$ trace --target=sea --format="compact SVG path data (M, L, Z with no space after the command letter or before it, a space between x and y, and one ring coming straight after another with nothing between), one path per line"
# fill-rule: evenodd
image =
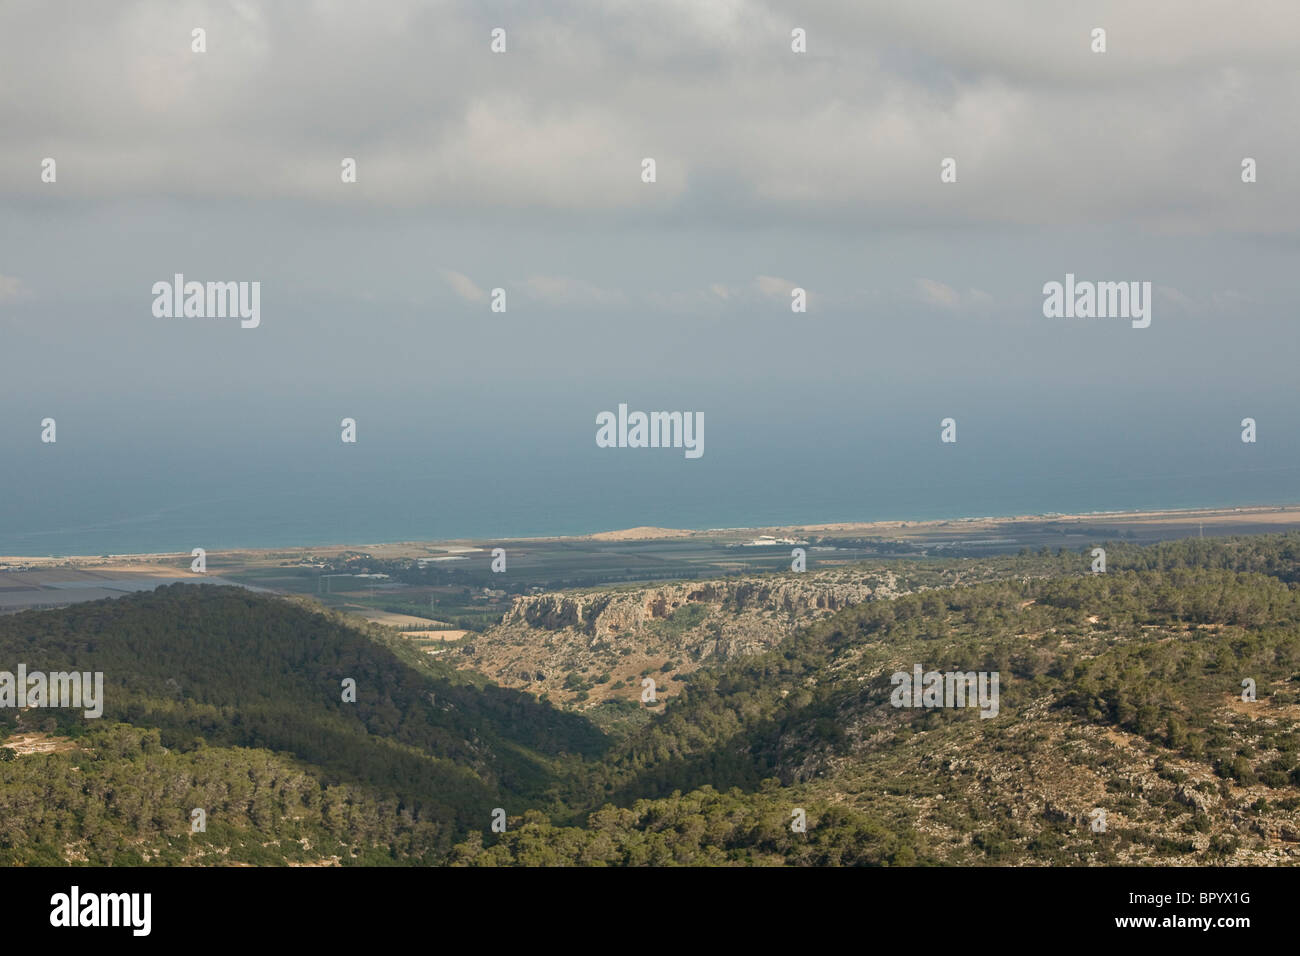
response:
M613 393L606 402L591 400L482 412L467 398L461 407L414 408L373 402L357 413L357 443L342 442L341 413L302 403L284 409L239 407L144 409L128 422L104 409L61 414L54 443L42 443L38 426L0 429L7 450L0 462L0 554L40 556L124 554L460 539L487 540L582 534L642 526L700 529L758 527L848 521L909 520L1294 504L1300 501L1300 429L1284 405L1257 409L1257 441L1241 441L1243 411L1208 399L1203 407L1173 405L1055 406L1048 400L989 406L913 396L884 408L818 407L772 402L764 414L724 398L679 410L704 413L704 454L689 460L680 448L599 448L595 415L628 400L632 408L673 408ZM941 442L941 421L950 416L956 422L956 442Z

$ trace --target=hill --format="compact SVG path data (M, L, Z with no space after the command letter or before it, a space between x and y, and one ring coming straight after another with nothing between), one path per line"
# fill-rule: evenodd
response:
M23 662L29 671L102 671L105 712L89 720L77 709L0 710L0 731L36 732L77 745L56 753L32 753L4 763L0 789L0 862L40 862L55 855L101 862L188 858L208 845L246 837L256 843L310 843L311 852L293 850L290 857L378 859L432 861L449 848L453 836L477 825L503 802L542 799L568 757L598 752L604 738L586 722L537 701L447 669L381 629L364 629L301 604L227 588L174 585L146 594L0 618L0 659L10 671ZM209 830L193 840L188 821L193 808L205 809ZM355 702L344 702L343 680L355 680Z
M1108 572L1090 575L1087 553L1026 553L992 559L880 562L844 570L839 592L812 576L772 575L760 580L564 592L518 599L497 636L526 654L574 654L583 643L658 650L690 663L656 706L642 705L636 684L592 710L575 694L565 706L450 664L471 654L432 658L387 629L354 624L299 599L285 600L233 589L175 586L120 599L0 618L0 668L102 670L106 705L98 721L68 709L0 710L0 863L174 863L737 864L1288 864L1300 856L1300 535L1186 541L1157 546L1108 545ZM997 708L895 706L896 675L924 671L999 675ZM756 636L736 653L698 652L709 623ZM190 832L193 808L205 809L206 831ZM356 680L356 702L343 700L344 679ZM507 821L504 834L489 826L498 807Z

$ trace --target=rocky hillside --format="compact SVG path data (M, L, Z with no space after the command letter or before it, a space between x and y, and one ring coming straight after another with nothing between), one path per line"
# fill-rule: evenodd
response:
M517 598L501 623L459 650L458 663L486 674L504 686L524 689L584 708L615 696L639 701L644 677L653 676L657 698L672 697L682 677L708 662L723 661L769 649L803 625L854 604L901 594L896 571L858 568L661 585L622 590L600 589L531 595Z
M577 589L517 597L500 623L463 646L439 652L461 667L485 674L504 687L522 689L583 711L606 700L640 701L644 677L654 678L656 699L670 698L680 691L683 678L700 667L766 651L806 625L853 606L932 589L977 584L984 581L1039 577L1056 570L1043 559L982 559L877 561L797 573L791 572L630 587Z
M639 726L588 772L586 801L630 808L624 816L592 814L582 831L550 835L548 845L572 847L579 861L603 854L611 861L707 851L680 847L700 834L722 833L720 859L742 862L786 861L1070 865L1295 865L1300 856L1300 592L1274 577L1210 569L1174 569L995 583L861 603L800 630L777 649L697 670L661 717ZM917 667L1000 675L999 707L988 716L968 705L897 706L893 678ZM532 832L505 859L523 859L544 837ZM724 827L735 818L760 835L759 846ZM791 832L789 821L797 807L807 811L807 833ZM500 846L486 857L502 863Z

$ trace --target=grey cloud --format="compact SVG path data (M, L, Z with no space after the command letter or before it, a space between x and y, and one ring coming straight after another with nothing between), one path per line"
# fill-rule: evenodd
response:
M40 196L39 159L50 154L60 161L59 195L231 197L475 211L506 210L513 216L650 216L741 221L758 209L783 222L868 220L880 224L1128 222L1157 234L1233 231L1286 234L1300 212L1300 193L1283 178L1300 140L1290 116L1299 97L1300 6L1260 2L1247 14L1230 0L1181 3L920 4L815 2L786 9L752 0L723 3L674 2L523 4L386 3L383 12L348 3L9 4L0 13L0 120L14 145L0 159L0 196ZM1238 164L1246 154L1260 161L1260 183L1243 187ZM208 30L209 53L190 53L189 30L199 24ZM790 53L789 29L808 29L809 55ZM1088 52L1088 30L1108 29L1109 53ZM509 53L488 52L489 29L508 29ZM339 160L357 157L359 183L339 183ZM639 162L646 155L658 160L658 183L640 183ZM939 184L939 161L957 158L958 183Z

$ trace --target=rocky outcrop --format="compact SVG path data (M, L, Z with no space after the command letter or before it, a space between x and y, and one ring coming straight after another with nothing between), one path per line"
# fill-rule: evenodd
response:
M829 613L874 598L882 588L889 590L890 582L857 575L851 578L838 572L821 575L787 575L775 578L678 583L624 592L595 591L544 594L518 597L500 624L505 628L523 626L550 631L571 629L603 640L671 618L679 609L690 604L704 605L736 617L751 613L781 613L805 619Z
M501 623L478 637L460 661L507 685L549 693L554 698L595 703L610 696L639 694L644 675L653 673L659 693L670 696L679 678L705 663L764 652L806 623L862 601L897 595L897 581L892 571L839 568L813 572L780 574L698 582L680 582L627 589L608 588L550 593L517 597Z

